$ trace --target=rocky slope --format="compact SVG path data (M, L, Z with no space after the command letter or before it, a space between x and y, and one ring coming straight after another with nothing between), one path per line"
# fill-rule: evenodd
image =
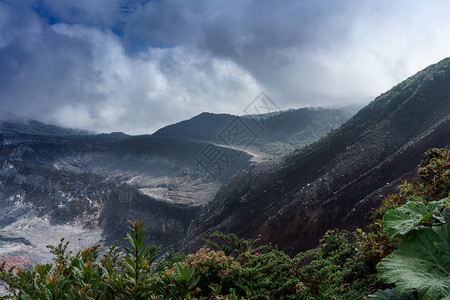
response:
M276 161L253 165L235 175L208 206L209 214L196 229L191 232L187 238L178 245L185 249L194 249L200 245L200 239L215 230L235 233L239 236L252 239L259 243L275 243L288 253L293 253L316 246L319 238L328 230L334 228L353 229L358 226L363 227L366 222L365 216L370 209L378 206L383 196L394 190L400 179L410 176L418 165L425 150L432 147L442 147L450 144L450 57L420 72L378 97L341 127L315 143Z
M238 143L223 143L215 130L227 130L226 126L235 125L236 116L203 114L196 118L202 120L200 127L184 126L167 127L182 132L181 136L168 134L164 136L160 134L134 137L121 133L95 135L83 131L67 129L30 120L20 120L11 116L0 123L0 255L5 263L22 257L23 265L29 265L49 258L46 244L57 244L63 236L74 249L99 243L108 246L117 240L121 241L127 230L128 220L145 220L145 228L148 242L168 246L184 238L209 213L206 204L213 200L220 187L238 171L261 160L261 156L254 154ZM263 117L270 126L266 129L274 135L279 135L286 126L295 131L294 123L305 125L313 116L326 115L331 118L321 126L328 130L337 126L343 116L338 112L307 109L299 111L284 112L281 116L264 115L256 117L259 122ZM208 127L204 122L204 116L211 118ZM203 140L198 134L204 132L208 136ZM250 117L246 117L248 123L257 124ZM247 135L255 132L248 131ZM194 137L198 140L187 139Z
M0 256L28 256L28 261L40 261L47 252L44 245L57 243L61 237L68 238L74 247L85 247L100 242L107 245L123 238L129 220L144 220L149 242L168 246L186 235L189 228L194 226L201 207L213 199L220 186L235 172L250 163L251 156L243 152L210 144L180 139L145 136L130 137L122 134L83 136L53 136L14 134L0 135ZM211 160L214 154L217 159Z

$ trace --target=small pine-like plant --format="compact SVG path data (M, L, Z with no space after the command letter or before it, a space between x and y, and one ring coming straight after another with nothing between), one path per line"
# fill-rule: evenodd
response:
M57 246L48 246L50 253L54 255L53 264L36 265L33 271L14 267L7 270L4 262L0 267L0 280L4 283L9 295L3 296L2 299L148 299L152 298L165 299L171 299L175 295L182 295L181 299L185 299L189 295L193 295L198 279L194 277L194 270L188 266L175 265L173 271L167 268L158 268L156 262L162 246L151 246L145 245L143 223L131 221L130 232L125 239L129 243L129 247L124 247L125 253L120 253L116 243L99 260L98 245L80 251L74 255L67 250L68 244L63 238ZM161 275L164 271L170 278L165 287L161 288ZM174 261L178 258L170 252L170 261L163 265L172 267Z

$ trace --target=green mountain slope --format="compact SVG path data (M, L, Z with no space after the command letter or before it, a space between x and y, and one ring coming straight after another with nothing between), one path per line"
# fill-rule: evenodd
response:
M188 138L243 148L248 148L266 153L270 157L279 157L298 148L313 142L332 130L337 128L349 118L347 114L338 110L318 108L303 108L293 110L283 111L278 113L254 116L236 116L224 114L203 113L191 119L167 126L154 133L155 136L164 136ZM242 138L237 138L237 132L242 133Z

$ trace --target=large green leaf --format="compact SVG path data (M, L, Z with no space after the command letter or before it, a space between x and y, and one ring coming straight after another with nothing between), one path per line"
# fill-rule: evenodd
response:
M398 292L402 293L409 289L416 289L421 299L428 300L440 299L450 296L450 224L446 224L413 232L410 237L402 242L398 250L385 258L378 264L377 269L380 277L387 283L394 283Z
M383 217L384 232L393 237L399 234L403 235L414 229L419 229L424 228L424 224L442 224L446 222L443 214L444 206L450 202L450 197L438 201L430 202L427 206L422 202L409 202L402 206L388 211Z

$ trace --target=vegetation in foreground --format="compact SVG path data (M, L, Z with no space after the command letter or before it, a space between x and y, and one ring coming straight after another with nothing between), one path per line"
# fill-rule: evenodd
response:
M10 294L2 299L268 299L450 299L450 149L432 149L427 151L418 171L418 182L411 184L406 182L399 187L399 193L386 197L381 207L372 213L373 222L369 232L330 230L322 237L318 248L290 257L270 244L254 248L249 240L240 239L234 234L227 235L217 232L205 241L205 246L194 254L184 255L169 251L159 258L161 247L145 245L142 223L137 222L131 223L130 232L125 239L130 245L122 251L115 244L106 254L100 255L97 245L74 254L68 250L63 238L58 246L48 246L54 257L53 264L36 265L32 271L19 268L6 269L4 263L0 268L0 279Z

